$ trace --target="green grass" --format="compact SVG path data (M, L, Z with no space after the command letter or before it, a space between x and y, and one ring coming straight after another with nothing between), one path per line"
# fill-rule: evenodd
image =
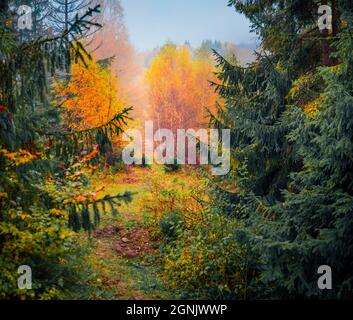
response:
M133 193L132 202L128 203L123 203L117 208L119 213L113 216L109 211L101 217L101 223L96 231L101 233L99 237L93 236L91 240L92 248L90 259L94 263L95 269L97 286L103 290L102 296L120 300L167 299L177 299L180 295L177 287L171 291L163 280L163 254L160 250L161 238L159 231L159 220L162 214L168 212L178 205L190 211L189 223L193 223L193 219L199 219L195 213L199 209L191 199L192 192L196 190L201 180L193 174L188 169L166 174L163 167L155 165L150 168L133 168L115 173L103 173L97 174L93 177L91 187L93 191L104 186L104 190L100 192L99 196L123 194L127 191ZM137 251L138 256L127 256L130 248ZM130 238L127 244L122 240L125 236ZM145 244L148 250L144 252ZM113 230L110 234L108 230Z
M106 291L104 295L110 299L130 300L155 299L169 299L173 298L169 292L165 289L165 285L162 280L157 258L158 252L158 242L154 241L152 243L156 248L156 254L147 254L132 258L127 258L120 255L114 250L120 234L112 235L91 239L92 246L91 259L95 266L97 277L96 282ZM128 191L134 193L132 203L123 203L118 209L119 214L114 217L108 213L101 217L101 223L98 230L103 230L107 227L111 226L115 226L131 232L139 228L147 228L144 221L147 213L144 203L145 197L148 196L148 187L146 181L149 175L153 169L134 169L130 172L123 172L112 175L100 176L93 177L92 186L95 187L106 186L99 196L109 194L113 195Z

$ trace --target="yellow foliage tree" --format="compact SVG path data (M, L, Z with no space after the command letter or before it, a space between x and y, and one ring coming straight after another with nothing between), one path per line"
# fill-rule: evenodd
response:
M124 104L124 97L120 86L117 77L106 68L93 60L87 62L87 67L80 63L72 64L72 70L70 82L55 82L53 92L55 95L57 103L63 106L66 112L66 122L70 128L78 130L87 129L105 124L117 113L122 111Z
M206 107L211 108L215 105L218 97L214 90L210 85L209 81L216 81L214 73L214 61L209 57L199 57L193 58L187 46L179 47L172 44L167 44L162 48L160 52L153 60L149 69L146 74L146 79L148 86L152 117L159 128L168 128L174 130L180 128L199 128L206 124Z

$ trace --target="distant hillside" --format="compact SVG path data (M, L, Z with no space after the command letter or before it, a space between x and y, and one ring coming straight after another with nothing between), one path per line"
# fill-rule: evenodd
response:
M206 40L202 42L201 47L196 51L201 52L211 52L214 50L221 55L227 59L231 59L234 55L240 65L244 66L249 63L254 62L255 58L253 46L247 48L242 46L238 46L230 42L224 42L218 41Z
M241 66L245 66L249 63L254 62L255 58L254 50L255 46L254 44L249 44L247 48L246 45L242 44L238 46L232 43L228 42L215 41L209 40L204 40L199 48L194 48L186 41L184 45L189 47L191 52L196 55L203 54L212 54L212 50L214 50L224 57L230 60L234 55L238 62ZM152 50L143 52L142 55L144 58L144 62L146 69L150 64L155 55L160 51L160 46Z
M244 48L238 48L237 46L235 56L240 65L244 66L255 61L256 57L254 53L254 49Z

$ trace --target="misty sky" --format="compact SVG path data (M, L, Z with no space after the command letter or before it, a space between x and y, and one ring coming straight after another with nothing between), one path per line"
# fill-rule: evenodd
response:
M193 46L197 46L205 39L228 41L238 44L254 42L255 35L249 33L249 23L245 18L234 11L234 8L227 7L227 0L122 0L125 12L125 19L131 41L136 48L141 51L148 49L152 49L164 43L168 40L178 43L183 43L187 39Z

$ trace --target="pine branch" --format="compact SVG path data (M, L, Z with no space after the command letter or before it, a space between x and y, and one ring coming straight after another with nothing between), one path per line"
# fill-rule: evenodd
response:
M100 13L100 5L98 5L93 8L89 8L83 16L79 17L77 13L74 23L71 24L69 29L58 36L44 39L39 39L30 43L24 44L22 45L21 49L24 50L32 48L34 46L40 47L46 43L55 42L59 40L67 40L69 36L72 36L75 41L77 39L73 36L76 34L82 34L82 30L90 26L103 27L98 23L96 23L89 20L85 20L89 17L92 17L94 13Z
M113 196L108 195L101 199L94 201L87 201L89 202L74 204L76 203L70 203L66 204L65 208L69 213L69 219L68 224L73 230L77 232L82 228L90 233L99 224L100 220L101 212L106 213L107 205L109 205L112 214L115 215L117 214L116 206L120 206L122 201L128 203L132 201L132 192L125 192L124 194L120 194ZM93 214L93 222L92 219L92 212ZM101 208L98 207L99 204Z
M102 130L113 127L117 127L117 125L127 125L127 120L131 120L131 118L127 116L129 112L133 110L133 107L128 107L123 109L120 113L116 114L113 118L106 123L102 125L95 127L87 129L85 129L73 132L67 132L65 133L61 132L57 132L45 133L45 135L50 136L57 136L61 138L66 138L86 135L97 131ZM118 133L122 132L122 128L119 128L120 132Z
M108 122L100 126L79 131L73 132L48 132L44 134L48 140L54 140L56 145L55 150L55 155L58 159L63 156L67 157L79 153L84 147L89 148L98 143L100 152L105 153L111 150L112 147L111 142L112 137L120 135L123 131L123 127L127 125L127 121L131 119L127 114L134 108L129 107L117 114Z

